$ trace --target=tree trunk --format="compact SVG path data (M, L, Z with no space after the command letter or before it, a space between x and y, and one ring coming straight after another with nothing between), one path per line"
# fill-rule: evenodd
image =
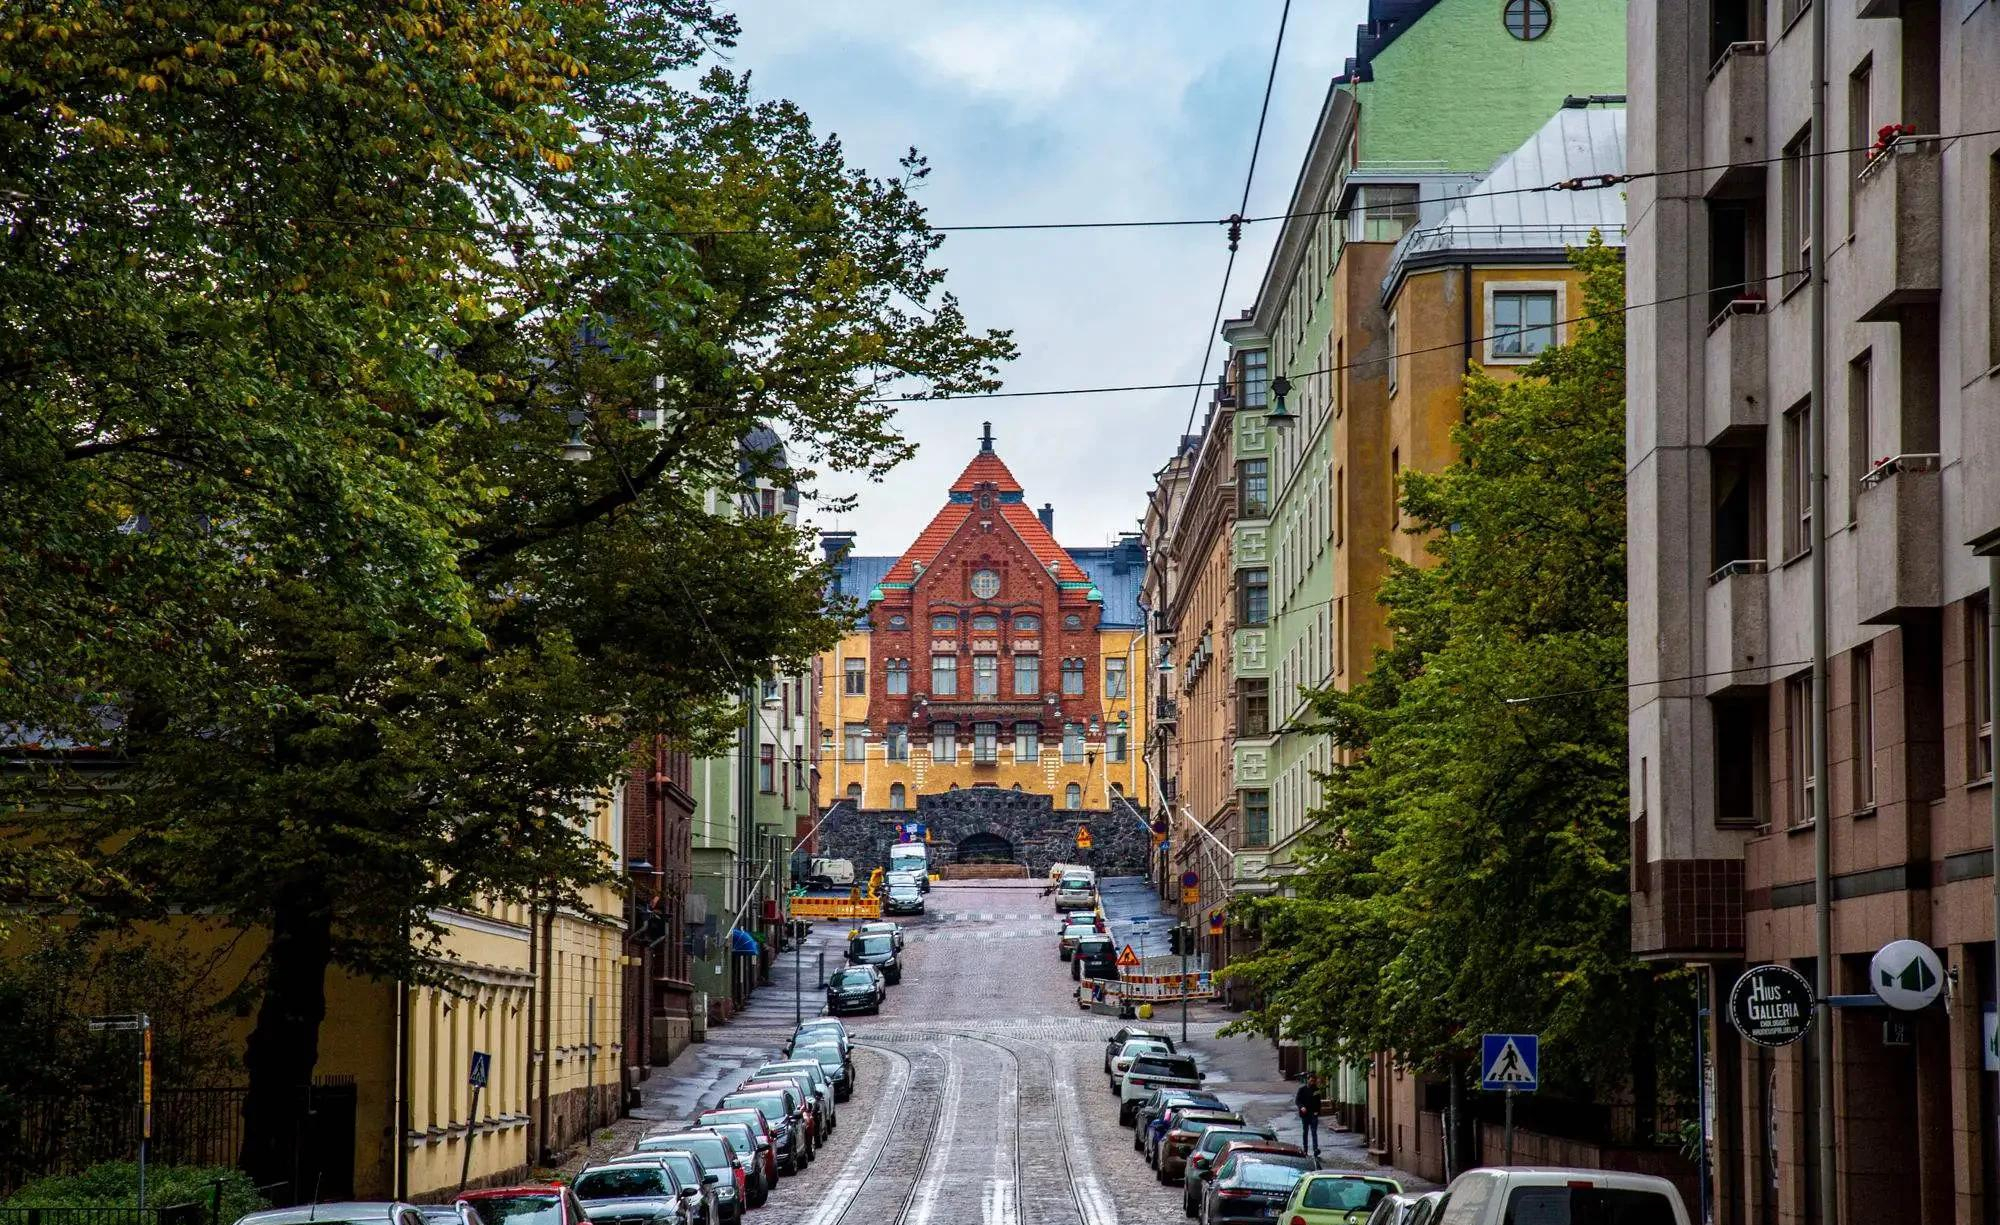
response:
M299 1165L321 1026L326 1012L325 976L331 961L331 908L312 890L302 890L285 899L273 912L263 996L244 1054L249 1087L243 1106L244 1135L239 1162L257 1185L288 1184L272 1196L276 1203L294 1203L312 1199L314 1187L290 1185L303 1180Z

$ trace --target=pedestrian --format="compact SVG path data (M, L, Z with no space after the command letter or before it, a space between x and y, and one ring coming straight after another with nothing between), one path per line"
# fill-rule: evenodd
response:
M1295 1100L1302 1127L1302 1137L1301 1146L1317 1157L1320 1152L1318 1132L1319 1118L1323 1100L1318 1084L1317 1075L1308 1073L1298 1091Z

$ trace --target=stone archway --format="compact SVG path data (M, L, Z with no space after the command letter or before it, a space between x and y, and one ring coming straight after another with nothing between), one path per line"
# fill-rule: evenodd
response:
M978 832L961 839L956 846L955 862L962 864L1012 864L1020 861L1013 843L1000 835L989 832Z

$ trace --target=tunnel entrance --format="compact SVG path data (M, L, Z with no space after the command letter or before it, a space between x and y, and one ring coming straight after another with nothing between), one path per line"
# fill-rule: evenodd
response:
M968 836L957 844L955 862L962 864L1010 864L1018 862L1014 845L1006 839L995 834L982 832Z

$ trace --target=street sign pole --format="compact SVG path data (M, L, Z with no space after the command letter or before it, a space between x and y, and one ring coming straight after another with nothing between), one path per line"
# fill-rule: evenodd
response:
M1515 1090L1510 1086L1505 1092L1503 1162L1503 1167L1512 1166L1514 1142L1514 1106Z
M1180 1040L1184 1047L1188 1040L1189 1010L1189 949L1193 928L1187 925L1180 933L1181 941L1181 975Z
M795 1027L802 1022L802 941L795 925L791 934L794 946L795 1008Z
M141 1028L141 1125L137 1158L137 1203L143 1215L147 1203L147 1188L146 1184L148 1149L152 1126L152 1030L149 1017L143 1014L140 1018Z
M473 1144L478 1118L478 1106L480 1094L490 1078L490 1054L476 1050L472 1052L468 1080L471 1089L464 1150L462 1155L461 1176L457 1189L462 1192L469 1180L469 1173Z

